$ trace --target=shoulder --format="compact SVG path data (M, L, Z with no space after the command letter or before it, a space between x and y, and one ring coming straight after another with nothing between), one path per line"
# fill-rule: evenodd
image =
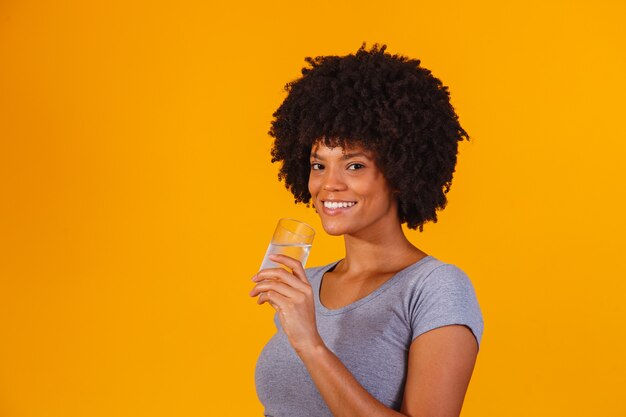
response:
M434 268L424 279L424 285L427 287L441 288L449 290L456 288L467 288L465 289L474 288L469 277L461 268L454 264L441 262L442 263Z
M476 302L476 293L472 282L466 272L457 265L435 259L424 267L410 275L408 282L414 301L424 301L429 299L433 299L441 301L445 300L449 303L470 302Z
M430 255L428 258L403 270L405 277L403 280L405 284L418 291L437 288L446 289L453 287L472 287L471 281L467 274L461 268L454 264L445 262Z
M442 262L434 266L419 280L415 282L409 296L410 314L415 337L428 330L450 324L463 324L470 327L480 345L484 326L482 313L473 284L466 272L455 264Z

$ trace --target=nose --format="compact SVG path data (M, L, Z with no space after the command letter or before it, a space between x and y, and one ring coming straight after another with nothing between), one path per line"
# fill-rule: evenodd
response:
M339 191L344 190L347 188L345 183L338 169L328 167L325 171L323 178L322 189L326 191Z

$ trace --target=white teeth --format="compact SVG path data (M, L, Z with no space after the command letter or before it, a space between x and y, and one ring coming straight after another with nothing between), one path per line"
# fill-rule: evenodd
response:
M324 206L331 209L341 208L345 208L350 207L356 204L355 202L334 202L324 201Z

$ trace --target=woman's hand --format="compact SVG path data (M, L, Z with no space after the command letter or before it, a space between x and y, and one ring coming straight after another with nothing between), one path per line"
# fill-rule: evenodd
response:
M250 297L259 295L257 305L267 302L277 311L282 327L295 351L299 354L308 350L313 349L324 344L317 330L315 314L315 307L312 289L305 274L302 264L297 260L285 255L270 255L271 260L289 267L292 273L282 268L268 268L260 271L251 279L257 283L250 293Z

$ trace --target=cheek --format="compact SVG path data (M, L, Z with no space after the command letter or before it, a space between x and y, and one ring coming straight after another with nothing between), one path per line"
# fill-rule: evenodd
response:
M309 178L308 185L308 189L311 196L315 196L319 188L319 181L318 181L313 177L310 176Z
M379 179L372 179L370 183L365 185L357 190L355 187L355 191L366 199L369 206L373 209L387 211L396 201L396 200L386 182L384 182Z

